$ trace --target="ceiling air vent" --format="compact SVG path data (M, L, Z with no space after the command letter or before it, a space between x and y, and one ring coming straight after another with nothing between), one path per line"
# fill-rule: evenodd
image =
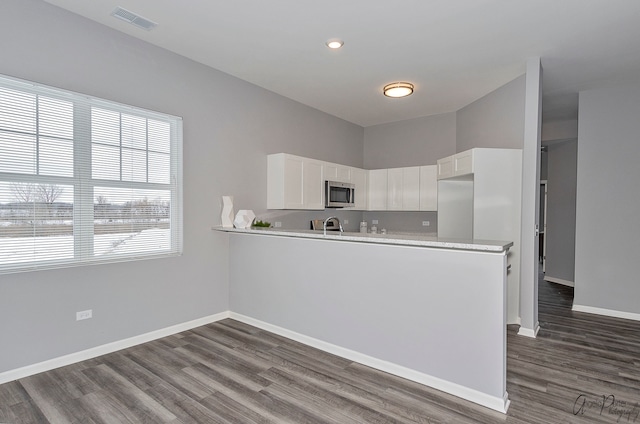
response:
M123 20L145 30L149 31L156 27L157 23L154 22L140 16L121 7L118 7L110 14L115 17Z

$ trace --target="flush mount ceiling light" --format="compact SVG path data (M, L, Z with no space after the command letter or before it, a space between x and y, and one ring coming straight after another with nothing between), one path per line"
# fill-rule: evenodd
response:
M331 49L337 49L341 48L344 44L345 43L341 40L337 39L331 39L326 42L327 47L328 47Z
M404 82L395 82L385 86L383 89L384 96L395 98L405 97L411 95L414 90L414 85L410 83Z

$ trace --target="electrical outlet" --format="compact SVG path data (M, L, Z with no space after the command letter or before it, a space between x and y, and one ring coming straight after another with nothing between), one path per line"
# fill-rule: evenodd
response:
M422 221L422 226L428 227L429 225L430 227L430 221Z
M275 229L276 228L280 228L282 225L282 223L278 221L277 220L274 224Z
M347 219L345 219L344 222L345 225L349 224L349 220Z
M376 225L378 224L378 220L377 219L373 219L372 221L372 225Z
M80 311L76 313L76 319L77 321L84 320L92 318L92 310L87 310L83 311Z

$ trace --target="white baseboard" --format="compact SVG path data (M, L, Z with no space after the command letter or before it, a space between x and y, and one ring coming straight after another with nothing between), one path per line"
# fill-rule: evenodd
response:
M628 319L638 321L640 321L640 313L634 313L607 309L588 306L574 304L572 308L573 311L590 313L594 314L601 315L618 318Z
M273 325L236 313L227 311L143 334L48 360L16 369L0 373L0 385L22 378L103 355L151 341L227 318L231 318L282 336L359 363L439 390L506 414L510 404L507 393L502 397L495 397L461 385L444 380L386 361L382 360Z
M224 319L229 317L229 311L224 312L168 327L125 339L66 355L16 369L0 373L0 384L2 384L39 373L93 358L144 343L174 334L204 325Z
M517 325L521 325L521 318L519 315L514 321L509 321L508 319L506 325L512 325L516 324Z
M534 328L534 329L525 328L521 326L517 334L523 336L529 337L532 338L536 338L538 333L540 329L540 325L537 322Z
M386 361L382 360L311 337L298 333L237 313L231 312L229 317L234 319L307 345L324 351L359 363L439 390L506 414L510 403L506 391L503 397L496 397L444 380Z
M543 279L546 281L571 287L575 287L575 283L572 281L565 280L560 278L550 277L545 275Z

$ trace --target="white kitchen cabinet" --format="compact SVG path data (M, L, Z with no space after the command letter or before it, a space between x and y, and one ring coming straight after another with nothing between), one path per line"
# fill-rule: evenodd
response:
M368 173L366 170L357 168L350 168L351 183L355 185L355 206L351 209L358 210L367 210L368 187L368 183L367 179Z
M387 170L387 210L403 210L403 175L402 168L393 168Z
M419 211L437 211L437 175L438 165L429 165L427 166L420 166L419 173L420 178L419 187L420 192L419 197Z
M368 210L377 211L382 211L387 210L387 192L388 182L387 177L388 173L388 169L380 169L376 170L368 170Z
M454 176L454 156L452 155L447 157L437 160L437 178L442 179L452 177Z
M454 176L460 176L470 174L474 172L474 160L474 149L473 149L458 153L454 157Z
M303 199L304 209L316 209L321 210L325 208L324 197L324 180L322 172L322 163L314 160L306 159L303 163Z
M324 180L342 182L346 183L350 183L352 178L352 168L347 166L327 162L323 162L323 172Z
M419 167L405 167L403 168L396 168L388 169L387 204L387 210L403 211L419 211L420 178L419 173Z
M466 175L474 173L474 162L473 158L475 149L472 149L462 152L437 160L437 178L441 179Z
M267 178L267 209L324 209L323 189L324 185L322 162L288 154L281 153L268 155L267 160L268 173Z
M368 210L375 210L380 211L384 210L399 211L418 211L420 206L420 167L405 167L403 168L397 168L373 170L369 170L369 191Z
M345 182L347 183L352 182L352 170L350 167L342 166L338 166L337 171L337 177L336 181L341 182Z
M323 162L323 177L325 180L332 181L337 181L337 170L338 166L335 164L325 162L324 164Z
M418 211L420 202L420 167L417 166L413 167L408 167L402 168L403 182L403 195L402 210L409 211Z

